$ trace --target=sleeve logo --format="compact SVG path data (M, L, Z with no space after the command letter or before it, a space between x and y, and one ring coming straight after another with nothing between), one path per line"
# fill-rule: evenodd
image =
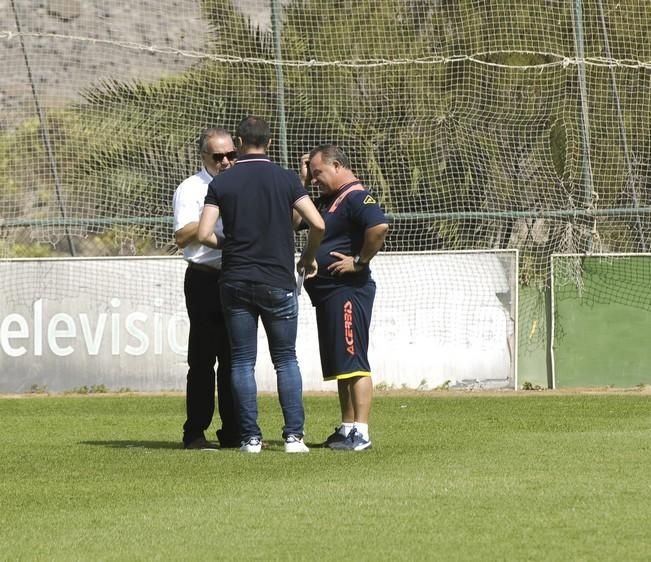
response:
M364 205L375 204L377 203L375 199L372 196L368 195L367 195L364 200L363 203Z

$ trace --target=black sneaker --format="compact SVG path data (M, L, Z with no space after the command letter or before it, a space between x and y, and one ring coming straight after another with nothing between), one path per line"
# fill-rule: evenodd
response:
M184 443L184 449L189 450L217 451L219 448L216 444L209 442L203 437L199 437L187 443Z
M343 442L335 443L330 446L333 450L342 451L360 451L372 448L372 444L370 440L364 439L361 433L354 427L353 427Z
M328 436L324 442L322 443L321 447L326 448L333 448L333 444L339 444L343 443L346 439L344 435L340 433L341 426L334 429L336 430L332 434Z
M228 434L221 430L217 430L216 434L220 444L220 448L224 449L237 448L241 446L239 435Z

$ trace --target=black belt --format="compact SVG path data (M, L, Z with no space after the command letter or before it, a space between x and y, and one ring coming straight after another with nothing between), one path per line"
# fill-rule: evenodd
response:
M217 275L221 273L221 270L210 266L189 261L188 264L188 268L194 270L210 273Z

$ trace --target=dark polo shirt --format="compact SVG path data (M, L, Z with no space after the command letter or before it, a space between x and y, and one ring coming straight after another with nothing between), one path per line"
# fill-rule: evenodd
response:
M318 271L316 276L305 281L305 287L314 305L323 301L340 289L347 287L361 287L370 281L371 269L367 267L358 272L337 276L328 271L328 266L339 260L330 253L334 251L349 256L359 255L364 242L365 233L368 228L388 222L385 215L377 202L365 188L357 181L343 186L334 194L320 197L315 203L325 221L325 233L317 254Z
M222 220L225 238L222 249L222 282L239 281L262 283L290 290L295 288L294 237L292 222L293 205L300 199L308 195L297 174L274 163L264 154L248 154L238 158L234 166L214 177L208 188L204 204L218 206Z

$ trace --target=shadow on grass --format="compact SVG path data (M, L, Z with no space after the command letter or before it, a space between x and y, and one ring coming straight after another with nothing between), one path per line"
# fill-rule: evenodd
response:
M166 441L149 441L127 440L93 440L91 441L80 441L79 444L83 445L100 446L109 448L128 449L144 449L159 450L163 449L174 450L181 450L183 448L180 442ZM264 439L263 444L263 449L280 450L284 449L284 440L270 440ZM322 443L315 443L305 442L309 448L324 448ZM236 450L238 448L226 448L225 450Z
M111 448L122 448L127 449L131 448L142 449L182 449L182 446L180 442L166 441L149 441L127 440L110 440L106 441L81 441L80 444L84 445L101 446Z
M265 438L263 438L263 449L268 448L274 450L284 450L284 440L268 440ZM306 446L311 449L316 449L325 448L322 442L311 442L306 440L305 443Z

